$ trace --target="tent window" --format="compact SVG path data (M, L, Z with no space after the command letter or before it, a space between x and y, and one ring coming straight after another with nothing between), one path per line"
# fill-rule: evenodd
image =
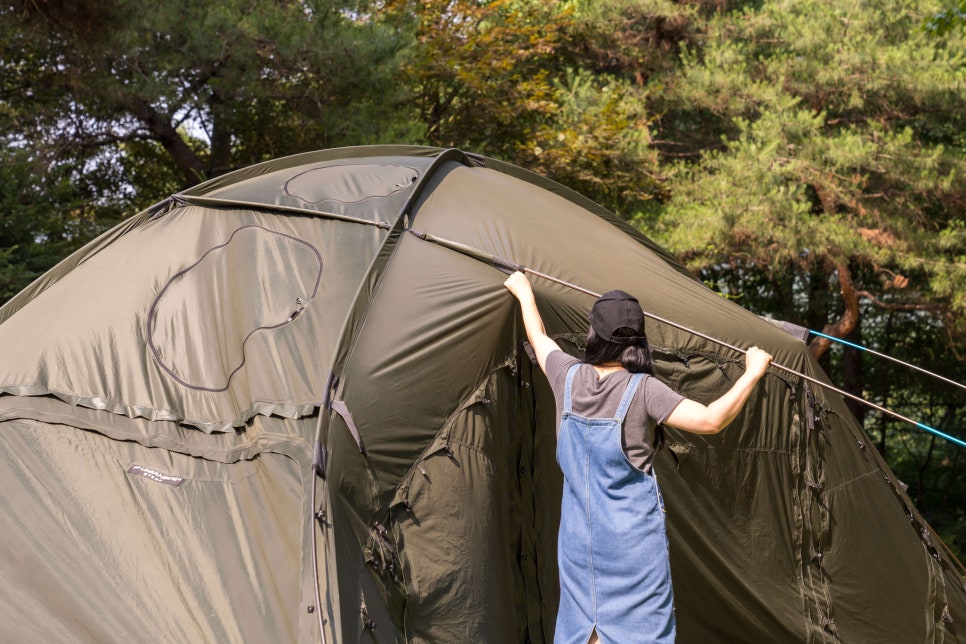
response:
M342 165L316 168L297 174L287 181L284 188L286 194L307 204L316 205L329 201L347 204L358 202L373 198L383 198L410 187L420 175L414 168L384 165Z
M322 256L317 248L295 237L254 225L237 228L225 242L209 249L194 263L176 274L164 285L151 306L146 331L148 344L156 362L169 376L182 385L193 389L216 392L228 390L231 379L244 367L246 345L258 334L275 332L293 322L318 292L322 271Z

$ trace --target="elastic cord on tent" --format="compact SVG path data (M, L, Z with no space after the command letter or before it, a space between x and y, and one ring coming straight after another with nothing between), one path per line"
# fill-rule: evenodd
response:
M962 389L966 390L966 385L950 379L912 364L852 342L816 331L810 330L811 334L854 348L897 363L938 379Z
M410 230L415 235L421 239L443 246L460 253L489 263L506 274L520 271L599 299L600 294L558 278L535 270L475 248L428 234ZM966 442L930 426L902 415L844 390L780 364L772 362L771 366L845 397L854 400L880 412L913 425L925 431L966 448ZM645 311L646 316L659 322L709 341L744 355L746 350L649 312Z

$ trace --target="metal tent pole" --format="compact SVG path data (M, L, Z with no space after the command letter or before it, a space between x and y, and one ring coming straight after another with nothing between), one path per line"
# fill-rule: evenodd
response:
M530 268L465 244L410 229L408 231L420 239L439 245L473 258L488 263L507 274L520 271L596 298L601 297L598 293L580 286ZM771 366L847 398L854 400L880 412L903 421L960 446L966 447L966 441L958 438L860 397L835 386L772 361ZM717 344L744 355L746 350L716 338L649 312L645 311L645 316L662 323Z
M914 420L844 390L780 364L772 361L771 366L866 405L876 410L916 426L921 429L966 448L966 441L957 438L925 424ZM746 350L644 310L645 316L662 323L715 343L742 354L747 354ZM597 298L600 294L532 269L521 267L522 271Z

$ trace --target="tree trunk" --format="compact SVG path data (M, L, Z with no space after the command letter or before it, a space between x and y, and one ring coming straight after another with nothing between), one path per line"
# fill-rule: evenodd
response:
M810 329L820 329L825 328L828 322L829 312L828 291L827 287L828 277L824 266L812 266L807 276L808 308L806 314L805 325ZM828 372L830 364L827 358L820 355L818 357L820 366Z
M134 100L130 107L132 112L144 125L151 135L153 139L159 142L175 163L181 172L184 180L184 189L207 179L204 165L197 156L186 143L168 118L153 108L148 102L141 100Z
M837 264L836 269L841 293L845 307L843 314L836 322L824 325L822 333L838 338L844 338L857 328L859 320L859 305L858 294L852 281L851 272L846 264ZM832 341L817 335L809 344L809 350L816 359L821 358L827 351Z
M846 345L843 352L842 364L843 368L843 386L844 390L856 396L864 398L865 382L865 376L863 366L863 351ZM863 428L867 409L866 406L851 398L846 398L844 402ZM853 344L862 345L862 339L861 326L857 324L855 329L844 338Z
M209 102L212 118L211 143L211 155L209 171L209 177L217 176L228 172L231 168L231 131L229 124L230 107L216 94L211 97Z

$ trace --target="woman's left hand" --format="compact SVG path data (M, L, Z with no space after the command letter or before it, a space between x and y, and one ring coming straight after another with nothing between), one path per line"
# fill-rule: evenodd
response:
M754 345L746 352L745 359L746 373L753 376L756 380L760 379L772 362L773 358L770 354Z
M516 271L508 277L504 284L505 286L516 298L521 300L528 296L532 296L532 287L526 275L522 272Z

